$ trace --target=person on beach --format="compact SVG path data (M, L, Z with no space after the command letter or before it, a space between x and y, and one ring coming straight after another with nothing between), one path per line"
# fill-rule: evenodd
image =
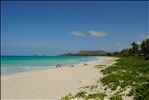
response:
M57 63L56 68L58 68L58 64Z
M87 66L89 64L85 64L82 66Z
M56 68L61 67L61 66L62 65L58 64L57 63Z

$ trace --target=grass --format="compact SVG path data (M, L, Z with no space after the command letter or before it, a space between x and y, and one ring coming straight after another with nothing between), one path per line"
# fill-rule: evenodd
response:
M111 100L123 100L122 97L123 96L119 94L115 94L111 96L110 99Z
M87 87L90 91L91 92L95 91L97 89L98 85L94 85L90 86L81 87L78 89L87 89Z
M97 93L87 94L87 92L83 91L78 92L76 95L73 95L70 93L64 97L61 98L61 100L70 100L76 98L80 98L84 100L90 100L88 99L97 100L104 100L104 97L107 95L103 93L98 93L100 92Z
M128 96L134 95L135 96L134 99L137 100L149 100L149 83L145 83L141 85L139 85L137 86L130 91L128 95L127 93Z
M84 98L87 100L91 99L96 100L104 100L104 97L107 95L103 93L92 93L94 94L90 94Z
M93 67L98 68L102 68L107 65L97 65Z
M75 98L85 98L86 97L86 93L88 92L84 91L80 91L82 92L78 92L75 96Z
M130 58L122 58L118 59L116 64L106 68L100 71L107 76L99 80L105 85L112 90L116 90L119 85L122 89L126 89L129 85L130 87L131 85L132 89L128 95L126 96L134 96L134 100L149 100L149 61L147 61L140 59L132 57L128 57ZM115 95L111 98L118 98L119 96L119 94ZM120 99L110 99L113 100L122 100Z
M61 100L69 100L75 98L70 92L69 94L64 97L61 98Z
M98 85L94 85L90 86L90 91L92 91L98 87Z

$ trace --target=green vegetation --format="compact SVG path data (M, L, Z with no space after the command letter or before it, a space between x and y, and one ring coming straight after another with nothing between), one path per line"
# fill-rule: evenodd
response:
M78 89L82 89L80 88L85 89L87 88L91 91L89 92L95 91L96 91L96 90L98 86L99 85L94 85L90 86L81 87Z
M88 92L82 91L78 93L74 96L77 98L85 98L87 96L85 94Z
M119 94L115 94L111 96L110 99L111 100L123 100L122 97L123 96Z
M131 44L132 47L128 49L129 48L124 49L120 52L113 52L115 53L110 55L112 56L125 57L130 57L131 56L135 57L139 57L143 56L145 60L149 60L149 39L146 39L146 41L144 41L140 44L138 44L134 42Z
M104 100L104 97L107 95L103 93L98 93L86 94L88 93L84 91L80 91L82 92L79 92L75 95L73 95L70 93L64 97L61 98L61 100L68 100L76 98L81 98L85 100L93 99L94 100Z
M104 97L107 95L103 93L92 93L94 94L90 94L84 98L88 100L90 99L97 100L104 100Z
M102 68L107 65L97 65L93 67L98 68Z
M126 95L130 96L135 95L134 100L149 100L149 83L146 83L142 84L140 86L140 84L133 88L129 93L129 94Z
M69 94L64 97L61 98L61 100L69 100L75 98L70 92Z
M94 85L90 87L90 91L92 91L98 87L98 85Z
M149 61L145 61L145 60L134 57L126 57L128 58L123 57L123 58L118 59L116 64L112 66L108 67L103 70L101 70L102 73L107 75L103 78L99 80L105 85L112 90L116 90L118 87L119 85L122 89L126 89L128 87L132 87L132 88L129 94L127 94L127 96L131 96L133 95L135 100L149 100ZM120 99L115 99L120 97L119 93L109 98L112 100L122 100Z

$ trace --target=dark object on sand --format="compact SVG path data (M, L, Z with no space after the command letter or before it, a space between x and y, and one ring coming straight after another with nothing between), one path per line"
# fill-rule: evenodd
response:
M85 64L82 66L87 66L89 64Z
M62 65L58 64L57 63L56 68L61 67L61 66Z
M74 65L69 66L72 67L74 67Z

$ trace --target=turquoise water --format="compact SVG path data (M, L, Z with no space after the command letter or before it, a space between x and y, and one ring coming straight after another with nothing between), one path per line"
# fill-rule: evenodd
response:
M1 75L13 74L16 73L29 71L41 69L52 68L56 66L56 64L60 64L62 67L68 65L80 63L84 63L90 61L99 60L103 58L103 57L87 56L1 56Z

